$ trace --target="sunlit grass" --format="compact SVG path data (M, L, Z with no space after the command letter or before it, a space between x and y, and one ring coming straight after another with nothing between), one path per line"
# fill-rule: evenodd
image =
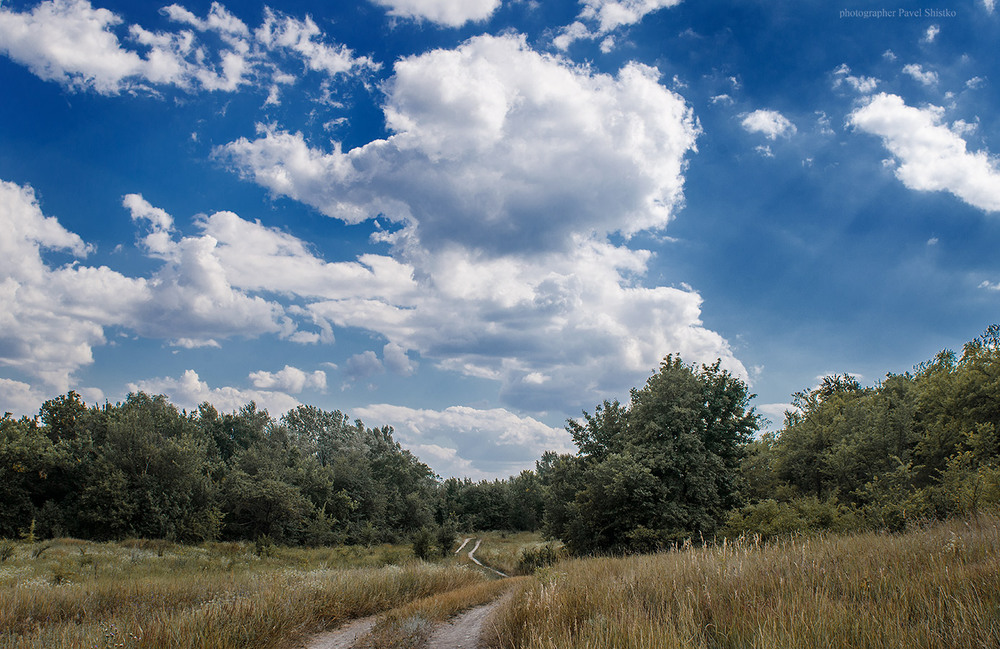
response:
M943 523L902 535L870 534L836 537L791 539L766 545L746 539L714 547L690 549L646 556L574 560L547 569L518 587L499 611L490 638L491 647L507 649L608 648L837 648L976 648L1000 646L1000 517L983 516L973 521Z
M273 548L260 557L252 544L214 544L190 548L163 542L100 544L61 539L48 545L21 543L0 567L0 648L185 647L226 648L287 647L301 637L345 620L392 609L407 602L487 581L483 574L458 566L445 566L414 562L406 547L299 549ZM404 565L385 565L390 560Z

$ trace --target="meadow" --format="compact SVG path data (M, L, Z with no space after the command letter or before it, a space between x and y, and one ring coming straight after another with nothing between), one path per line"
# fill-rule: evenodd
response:
M211 543L189 547L162 541L129 541L118 543L94 543L68 539L30 543L0 542L0 649L150 647L239 649L292 647L311 634L350 619L390 610L437 595L489 583L487 575L453 561L443 564L416 562L407 546L392 546L303 549L241 543Z
M982 515L970 519L935 523L900 534L864 533L837 536L791 537L766 543L753 536L706 547L686 548L652 555L571 560L540 570L534 579L519 585L500 608L490 631L489 646L495 649L632 649L745 648L774 649L979 648L1000 647L1000 516Z

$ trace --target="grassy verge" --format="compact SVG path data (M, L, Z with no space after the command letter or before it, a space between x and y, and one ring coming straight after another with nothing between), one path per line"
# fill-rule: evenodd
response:
M795 648L967 648L1000 646L1000 516L983 516L976 520L947 522L901 535L874 534L789 540L763 545L745 539L721 546L618 559L607 558L568 561L545 570L519 585L498 612L489 645L498 649L617 648Z
M407 562L402 565L386 565L383 559L402 560L409 555L404 548L292 550L273 547L258 555L253 545L227 544L187 547L159 542L97 544L61 539L50 544L18 544L0 567L0 649L127 647L239 649L285 647L305 635L347 619L388 610L407 602L486 581L482 574L460 567Z

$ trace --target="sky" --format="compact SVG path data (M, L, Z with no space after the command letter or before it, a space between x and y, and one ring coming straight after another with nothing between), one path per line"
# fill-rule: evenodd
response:
M668 353L695 364L716 362L749 384L755 408L777 429L793 395L832 373L852 373L868 386L972 339L996 321L1000 295L1000 14L993 0L891 3L813 0L401 0L139 3L114 0L0 1L0 410L33 416L43 401L75 389L87 403L117 402L133 391L165 394L181 409L207 401L227 412L253 401L276 417L301 403L341 411L372 426L393 425L397 439L443 477L496 478L531 468L545 450L573 451L564 421L643 384Z

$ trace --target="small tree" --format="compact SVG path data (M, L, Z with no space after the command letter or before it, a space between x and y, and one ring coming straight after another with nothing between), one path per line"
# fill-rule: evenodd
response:
M422 560L428 560L432 557L434 546L434 534L428 527L422 527L415 532L412 537L412 548L415 556Z

